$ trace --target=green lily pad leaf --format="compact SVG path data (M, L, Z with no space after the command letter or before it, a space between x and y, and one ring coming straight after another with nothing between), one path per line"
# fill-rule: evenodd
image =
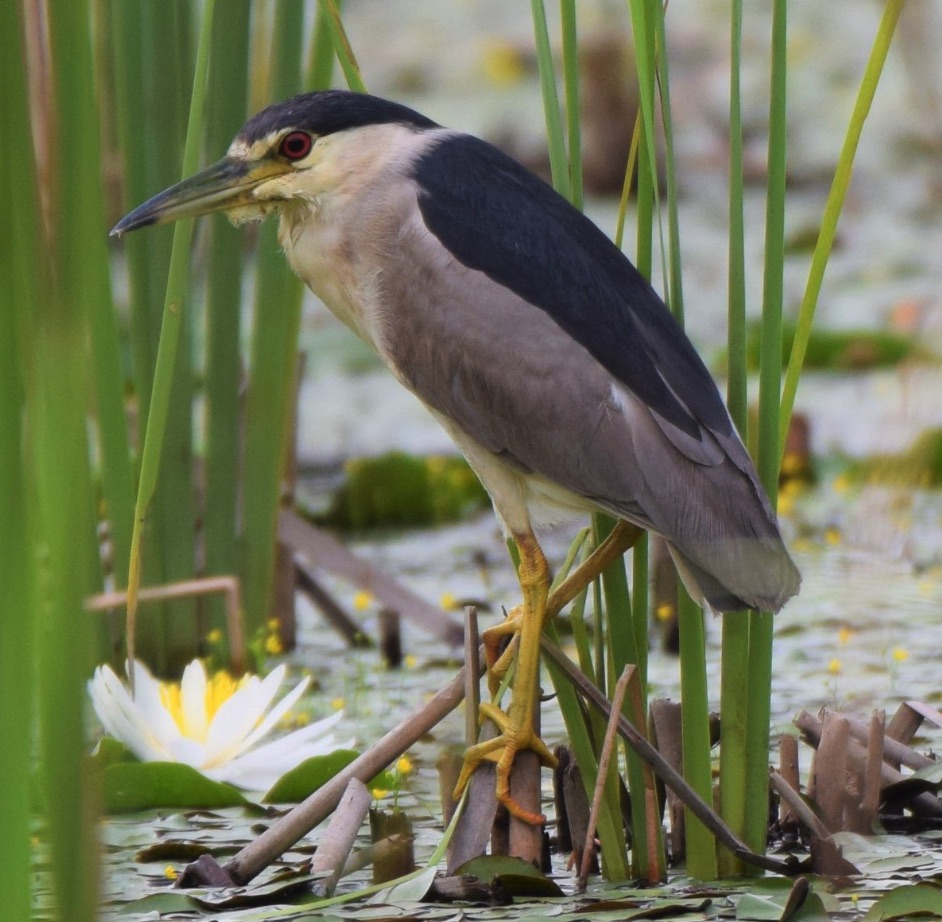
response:
M218 891L198 891L193 900L202 908L208 910L235 909L260 906L267 906L278 903L293 902L295 899L309 897L312 884L327 876L327 873L313 874L291 871L277 875L272 881L256 886L223 889Z
M437 873L437 867L429 866L408 877L400 883L377 893L368 901L372 904L400 904L406 902L417 902L423 900L431 887Z
M620 922L631 922L635 920L665 918L703 918L701 914L712 903L709 898L689 900L685 899L667 899L647 900L645 905L640 905L634 900L613 900L596 903L573 910L574 914L586 915L589 919L616 919Z
M820 894L811 891L798 908L792 913L783 917L783 922L825 922L832 917Z
M123 762L110 765L103 772L106 810L111 813L118 813L157 808L208 808L243 805L247 802L240 792L230 785L212 781L190 766L181 763L163 762Z
M559 886L526 861L515 857L490 855L471 859L455 871L455 875L471 875L488 884L498 881L514 897L561 897L563 893Z
M783 901L756 895L746 892L736 904L736 919L760 922L767 920L780 920L783 910Z
M339 749L328 754L309 758L280 777L262 799L263 803L294 803L302 801L354 761L360 755L355 750Z
M919 915L931 918L942 918L942 892L936 887L925 883L909 886L901 886L889 892L873 904L864 917L863 922L876 922Z
M155 914L161 915L172 913L200 911L199 903L188 895L178 890L148 895L140 899L122 905L117 911L120 915Z
M113 738L105 736L98 743L89 759L92 770L103 770L113 764L136 761L137 759L125 744Z

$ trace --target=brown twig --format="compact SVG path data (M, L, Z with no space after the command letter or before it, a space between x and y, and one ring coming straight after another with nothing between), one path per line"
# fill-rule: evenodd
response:
M408 589L396 580L353 553L329 533L310 524L292 510L282 508L278 520L278 539L319 568L326 569L360 588L371 592L382 605L396 610L434 636L457 647L463 640L463 627L455 619Z
M199 578L139 589L137 593L138 602L152 602L178 598L220 593L224 595L231 665L233 672L240 673L245 670L245 651L240 612L241 607L239 581L235 576L223 576ZM93 612L104 611L128 604L128 591L113 591L88 597L85 602L85 610Z
M596 829L607 776L618 728L618 716L621 712L629 681L636 667L628 663L616 685L602 749L599 760L596 781L582 853L582 860L577 885L577 892L585 892L592 865Z
M312 873L320 873L329 872L327 876L317 882L319 894L327 898L333 894L352 848L358 832L369 809L371 794L362 781L354 778L349 781L324 835L319 843L312 862Z
M239 852L225 867L234 885L244 885L325 818L335 807L352 777L366 782L394 761L421 737L435 726L461 702L464 696L464 667L453 680L436 694L429 702L406 718L348 766Z

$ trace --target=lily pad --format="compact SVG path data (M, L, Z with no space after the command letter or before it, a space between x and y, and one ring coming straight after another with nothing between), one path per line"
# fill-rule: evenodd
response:
M924 883L915 885L899 887L887 893L873 904L864 917L863 922L873 922L917 916L932 918L942 918L942 892L937 887Z
M490 855L473 859L460 866L455 872L456 875L471 875L486 883L500 882L511 895L517 897L562 897L563 892L556 883L548 878L540 871L524 860L515 857Z
M190 766L181 763L163 762L121 762L107 766L103 773L106 810L111 814L158 808L208 808L243 805L248 803L241 793L232 786L210 780Z
M355 760L360 754L353 750L339 749L328 754L309 758L284 774L263 797L264 803L296 803L302 801L326 783Z
M180 891L175 891L147 895L140 899L125 903L116 911L122 915L154 914L153 919L170 913L195 912L200 909L199 903L190 896Z

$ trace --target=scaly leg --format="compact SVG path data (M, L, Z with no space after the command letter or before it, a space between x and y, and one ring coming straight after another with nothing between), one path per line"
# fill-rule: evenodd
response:
M503 623L485 632L483 638L489 667L502 639L512 633L516 642L515 670L509 707L506 713L493 703L481 703L480 717L492 720L500 731L499 735L469 748L456 788L456 796L460 795L476 768L486 759L497 764L496 797L512 815L532 824L542 824L546 818L521 807L510 797L510 772L517 752L528 749L536 752L543 764L555 768L556 760L534 729L534 717L539 691L539 645L546 607L550 577L548 564L533 533L514 535L520 555L519 577L524 603L512 612ZM496 690L489 670L492 692Z
M544 765L555 768L556 760L533 728L539 692L539 650L542 628L547 616L553 616L615 560L636 542L642 530L621 520L609 535L577 570L549 596L549 567L535 536L530 532L514 535L520 555L519 577L524 603L514 609L503 622L483 632L489 687L493 697L512 661L516 663L509 708L506 713L493 703L481 703L480 718L492 720L500 731L499 736L468 748L454 796L459 797L476 769L484 759L497 764L496 797L512 815L532 824L542 824L546 818L521 807L510 797L510 774L517 751L530 749L537 754ZM499 646L509 634L513 638L502 655Z

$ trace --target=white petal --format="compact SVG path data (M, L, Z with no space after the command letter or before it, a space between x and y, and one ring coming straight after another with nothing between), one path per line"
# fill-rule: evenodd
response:
M303 679L266 715L264 719L250 734L246 739L242 748L243 753L253 747L266 736L291 709L307 688L310 683L310 676Z
M181 704L183 724L183 735L191 739L201 741L205 740L208 725L207 704L207 677L202 661L197 658L185 668L181 681Z
M286 762L285 770L314 755L322 755L340 748L348 748L353 741L335 742L335 735L328 731L342 719L342 711L338 713L318 722L295 730L254 748L238 758L243 758L263 753L275 760Z
M169 760L186 764L202 771L208 762L206 747L202 742L185 737L180 736L171 742L169 749Z
M173 717L164 704L160 690L160 684L153 676L144 664L139 661L135 661L134 673L135 677L134 702L141 714L148 731L156 737L164 747L169 747L172 741L180 737L180 730Z
M151 731L142 713L133 700L127 688L107 665L98 668L88 686L94 708L107 734L122 742L139 758L146 761L168 759L168 753L162 743Z
M255 676L221 705L210 724L206 737L207 755L211 763L219 764L232 758L244 749L244 740L263 717L279 688L287 668L282 664L260 682Z
M253 750L205 773L216 780L223 780L247 790L268 791L280 777L309 758L327 754L338 748L345 748L334 744L332 734L306 744L295 738L304 733L300 730Z

